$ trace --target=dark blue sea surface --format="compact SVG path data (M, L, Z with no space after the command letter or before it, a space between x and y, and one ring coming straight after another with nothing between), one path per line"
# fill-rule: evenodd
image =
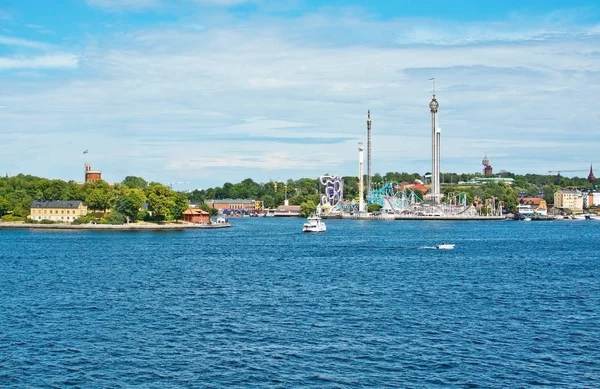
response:
M335 388L440 387L503 388L538 387L599 388L600 380L600 221L509 222L375 222L327 220L328 231L320 234L302 234L302 219L233 219L231 229L148 232L0 230L0 388L131 388L258 388L265 387ZM434 244L456 243L455 251L433 250Z

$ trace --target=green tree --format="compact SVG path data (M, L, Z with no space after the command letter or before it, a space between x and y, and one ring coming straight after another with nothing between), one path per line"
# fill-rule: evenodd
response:
M7 213L10 207L10 205L7 199L3 197L0 197L0 217Z
M134 189L140 189L145 190L148 186L148 184L146 180L140 177L134 176L128 176L120 183L123 185L129 188Z
M121 225L125 223L125 216L120 213L116 211L111 211L101 219L101 224L106 224Z
M60 180L53 180L49 181L48 185L43 191L43 198L46 200L60 200L65 199L68 187L67 182Z
M317 205L312 200L308 200L300 205L300 216L305 217L307 217L316 212Z
M381 205L375 203L373 204L369 204L367 210L369 212L376 212L381 210Z
M116 199L116 195L115 190L108 185L105 181L101 180L100 181L88 182L84 184L82 190L85 201L89 209L97 211L105 211L110 209Z
M275 200L273 195L269 194L266 194L262 196L262 200L265 208L270 209L276 208L276 205Z
M344 198L347 200L353 200L359 196L359 177L344 177ZM366 186L365 188L365 194L366 192Z
M188 194L188 199L191 204L200 204L204 203L205 198L205 194L204 191L198 190L197 189Z
M122 195L117 198L115 206L115 210L126 217L128 222L132 220L136 220L140 211L140 209L144 203L146 199L144 192L140 189L127 189Z
M203 203L200 205L200 209L201 209L208 212L211 216L215 216L218 215L218 210L209 206L207 203Z
M99 189L94 189L86 196L85 201L87 205L91 210L100 211L105 211L110 208L110 196L108 192L98 188Z
M184 193L172 192L173 201L173 205L170 211L171 216L176 220L180 220L182 218L183 214L189 207L189 203L187 197Z
M170 220L172 216L171 212L175 205L175 200L169 188L161 184L154 183L148 187L146 191L147 195L149 209L152 213L154 218L159 221L166 220Z
M65 189L63 196L63 200L85 200L85 197L83 193L82 187L74 181L69 181Z

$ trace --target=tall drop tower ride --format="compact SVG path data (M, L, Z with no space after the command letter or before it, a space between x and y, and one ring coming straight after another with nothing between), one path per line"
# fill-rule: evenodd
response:
M372 175L371 166L372 146L371 137L371 125L372 123L370 114L370 110L368 110L367 122L367 181L366 185L367 189L367 193L371 193L372 187L372 183L371 179Z
M358 142L359 160L359 213L365 212L364 211L364 193L363 168L364 156L363 158L364 147L362 142Z
M431 186L432 202L436 204L440 203L441 198L440 193L440 131L438 127L438 119L437 115L439 106L435 96L435 79L432 77L433 85L433 94L432 99L429 104L431 114L432 138L432 159Z

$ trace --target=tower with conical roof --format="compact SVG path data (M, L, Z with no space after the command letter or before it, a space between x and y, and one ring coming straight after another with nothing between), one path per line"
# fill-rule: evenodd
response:
M591 165L590 163L590 170L589 174L587 178L588 182L593 185L595 182L595 177L593 173L592 163Z

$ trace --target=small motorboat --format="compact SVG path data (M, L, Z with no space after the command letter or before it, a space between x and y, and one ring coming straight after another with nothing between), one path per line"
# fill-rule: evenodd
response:
M450 244L443 243L441 244L436 245L437 250L438 249L445 250L451 250L455 248L455 244Z
M303 224L303 232L322 232L326 231L326 226L325 224L319 216L311 216L307 218L307 222Z

